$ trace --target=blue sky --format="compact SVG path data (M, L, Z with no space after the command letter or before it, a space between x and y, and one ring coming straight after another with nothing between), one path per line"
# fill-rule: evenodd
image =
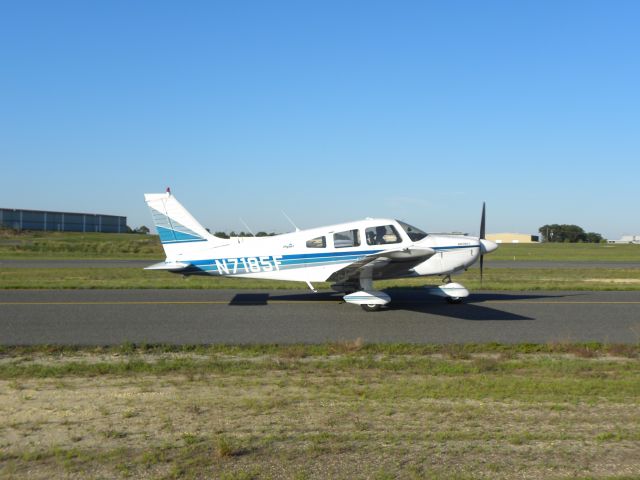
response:
M255 230L285 231L291 228L280 212L284 210L303 228L373 216L398 217L428 230L477 233L482 200L488 201L488 231L534 232L544 223L574 223L614 239L624 233L639 233L638 192L640 165L640 1L615 1L283 2L161 2L157 1L37 2L27 1L0 3L0 207L97 212L126 215L132 227L152 223L141 194L171 188L178 199L211 230L244 230L240 216Z

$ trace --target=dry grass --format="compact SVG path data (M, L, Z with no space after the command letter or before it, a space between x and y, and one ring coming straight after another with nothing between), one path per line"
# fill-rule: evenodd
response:
M0 382L0 477L7 478L489 478L640 477L640 363L636 358L604 357L585 346L595 357L574 346L571 353L520 354L516 351L472 353L459 349L428 355L371 355L357 339L319 357L300 346L296 354L270 354L255 356L191 353L141 354L103 355L92 362L86 352L33 357L26 354L5 359ZM44 375L12 374L7 365L47 364L50 368ZM99 374L93 365L129 363L132 367ZM87 369L66 367L77 362L86 363ZM171 360L183 369L165 368ZM343 348L350 353L336 353Z

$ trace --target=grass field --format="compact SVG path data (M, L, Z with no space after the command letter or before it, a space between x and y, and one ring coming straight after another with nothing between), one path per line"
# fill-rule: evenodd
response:
M596 262L640 262L640 245L553 244L506 244L487 257L483 289L494 290L640 290L640 268L598 268ZM180 276L166 273L145 271L140 268L9 268L0 269L0 289L33 288L187 288L207 289L226 288L251 289L307 289L304 283L207 277L191 277L184 279ZM0 237L0 259L70 259L74 258L97 259L148 259L150 263L163 260L164 254L156 236L131 234L27 233L15 235L5 231ZM376 283L380 288L399 287L413 287L439 283L439 277L410 280L395 280ZM582 268L535 268L535 261L593 261L595 266ZM493 260L515 260L532 261L532 269L490 268ZM481 287L476 269L454 278L474 291ZM317 284L316 288L327 289L329 284Z
M565 243L545 243L541 244L501 244L498 249L486 257L487 263L498 260L539 261L578 261L611 262L640 262L640 245L621 245L597 244L577 243L573 244Z
M4 230L0 230L0 259L39 258L83 258L124 259L133 258L162 260L164 255L157 236L153 235L56 232L25 232L17 234ZM572 244L544 243L546 244L502 244L499 249L486 257L488 263L494 260L517 260L542 261L595 261L618 262L640 262L640 245Z
M368 345L355 341L332 345L231 347L86 349L70 348L3 348L0 357L0 477L4 478L220 478L225 479L314 478L445 478L449 479L552 478L632 479L640 477L640 350L637 346L593 345L456 346Z
M264 280L223 278L212 276L195 276L184 278L182 276L160 271L146 271L140 268L2 268L0 272L0 289L16 289L20 288L35 289L120 289L124 288L213 289L309 289L305 283ZM472 290L555 290L640 290L640 269L575 268L561 269L537 269L533 268L521 269L491 268L490 265L486 268L482 287L480 283L478 270L472 270L453 278ZM393 280L376 282L376 288L415 287L440 283L440 277L428 277L403 280ZM329 289L329 283L318 283L313 285L319 289Z
M0 259L41 258L45 259L62 258L80 258L113 259L139 258L162 259L164 255L158 237L154 235L132 234L53 232L24 232L17 234L11 231L0 230Z

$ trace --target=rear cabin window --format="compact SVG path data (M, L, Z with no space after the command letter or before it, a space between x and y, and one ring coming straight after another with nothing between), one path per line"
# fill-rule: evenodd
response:
M368 245L379 245L399 243L403 240L402 239L393 225L388 225L384 226L379 226L367 228L365 231L366 240Z
M359 233L357 229L353 229L355 230L351 230L335 233L334 236L334 247L337 248L355 247L360 245Z
M322 237L317 237L307 241L305 245L309 248L325 248L326 246L326 237L324 236L320 236Z

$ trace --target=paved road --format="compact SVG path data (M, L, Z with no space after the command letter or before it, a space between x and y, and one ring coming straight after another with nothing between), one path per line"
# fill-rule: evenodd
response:
M162 261L164 259L150 260L134 260L130 259L112 260L88 259L60 259L52 260L30 259L12 259L10 260L0 260L0 268L116 268L128 267L133 268L142 268ZM487 260L485 264L486 268L513 268L517 269L526 268L606 268L610 269L623 268L640 268L640 262L616 262L594 261L541 261L519 260ZM471 268L477 268L479 264L475 263Z
M289 291L262 292L222 290L6 290L0 292L0 344L79 344L102 345L136 342L183 344L212 343L318 343L362 338L366 342L458 343L467 342L497 342L508 343L531 342L587 341L637 343L640 339L640 292L483 292L474 294L465 305L450 305L437 298L428 297L414 290L391 292L396 304L387 311L368 313L355 306L342 303L340 297L327 293L314 294Z
M57 259L53 260L31 259L18 259L0 260L0 268L128 268L142 268L160 262L162 260L133 260L129 259L115 260L87 259Z

